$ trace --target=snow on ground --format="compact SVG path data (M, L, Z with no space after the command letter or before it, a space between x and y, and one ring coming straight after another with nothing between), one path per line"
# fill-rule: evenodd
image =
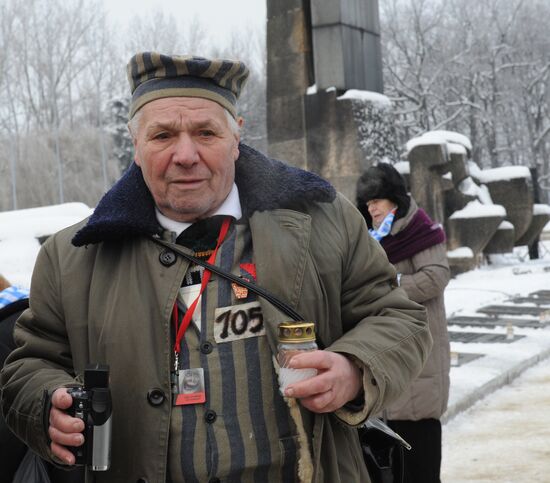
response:
M476 312L478 308L487 305L508 303L509 299L516 296L525 296L536 291L550 288L550 244L546 242L540 246L545 257L539 260L521 260L525 256L526 248L518 248L513 254L497 257L498 264L488 265L460 275L451 280L445 291L446 310L448 318L455 316L484 316ZM514 334L526 336L511 343L473 343L451 342L451 352L484 355L476 360L451 369L451 384L448 417L452 417L463 408L472 403L472 394L499 386L510 371L515 372L523 364L531 364L548 354L550 350L550 327L540 328L522 328L514 327ZM507 327L503 326L492 328L450 325L449 330L457 332L476 332L506 334Z
M509 385L498 390L449 422L443 428L443 451L441 479L443 483L548 483L550 479L550 450L548 445L550 440L550 365L546 360L526 371Z
M550 438L550 365L547 358L550 354L550 328L515 328L513 334L526 336L510 343L467 343L451 342L451 352L484 354L483 356L461 366L451 368L451 386L448 414L453 413L443 426L443 451L441 479L443 483L550 483L550 451L547 446ZM445 293L447 316L475 315L477 309L485 305L510 303L509 299L514 296L524 296L536 291L550 289L550 241L541 243L542 260L526 260L526 247L516 248L514 254L492 257L494 263L455 277L449 284ZM507 328L462 327L451 325L448 330L458 331L506 334Z
M546 242L543 246L544 258L537 260L525 260L526 254L526 248L517 248L514 254L502 255L498 257L492 256L493 265L485 265L475 270L459 275L451 280L445 291L445 304L448 317L459 314L464 315L470 315L483 305L498 303L517 295L526 295L532 292L543 289L550 289L550 272L544 270L550 265L550 243Z
M10 211L0 212L0 273L13 284L29 289L32 271L40 246L38 238L47 236L76 223L90 215L93 210L82 203L65 203L65 204Z

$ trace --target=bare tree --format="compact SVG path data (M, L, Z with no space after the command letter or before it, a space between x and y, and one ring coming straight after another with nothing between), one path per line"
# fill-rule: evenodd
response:
M192 17L183 24L165 13L133 17L128 28L114 28L106 14L101 0L1 0L0 10L0 209L22 208L67 201L81 201L94 205L132 159L131 143L126 128L129 95L125 67L129 57L137 51L155 50L172 53L245 57L252 70L248 86L242 97L241 110L248 120L243 133L244 140L260 147L265 140L265 45L263 32L249 31L228 39L223 49L215 48L214 36L204 23ZM33 189L22 189L16 182L24 176ZM13 51L16 55L1 55Z
M489 0L482 2L475 0L389 0L381 4L382 35L385 63L385 81L387 92L396 103L398 139L402 142L423 131L443 128L457 131L469 136L474 146L473 157L480 165L493 167L510 164L521 164L532 167L537 166L540 179L549 179L548 154L550 139L549 95L550 42L546 33L546 19L550 13L550 4L542 0Z
M19 160L14 175L24 173L30 174L37 191L48 188L48 194L43 193L36 197L27 190L14 190L24 207L40 202L62 202L68 200L65 185L72 182L66 174L79 175L69 166L74 162L63 144L64 132L71 132L75 139L82 138L82 133L98 126L97 120L103 107L97 92L112 91L106 73L116 61L108 55L114 51L113 45L99 40L106 37L105 30L106 26L101 4L96 0L5 0L0 11L0 24L3 38L8 38L11 43L9 50L18 54L1 59L5 89L0 90L0 139L5 151L14 153L12 159ZM46 165L45 176L50 180L52 173L57 173L57 194L39 176L43 169L35 164ZM100 180L98 190L93 189L94 183L88 182L88 188L99 195L107 185L105 174ZM102 160L107 163L108 153L106 149ZM88 161L93 166L99 158ZM55 168L49 164L53 156ZM9 26L9 36L3 36ZM97 122L90 124L93 118Z
M239 111L245 122L241 134L242 141L262 151L267 150L266 101L266 65L265 30L248 28L232 34L222 49L213 52L213 55L226 58L237 58L245 62L249 69L250 73L247 83L242 92L239 104Z

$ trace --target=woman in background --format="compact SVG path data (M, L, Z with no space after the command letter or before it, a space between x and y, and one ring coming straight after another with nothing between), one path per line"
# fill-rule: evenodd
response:
M429 326L434 342L431 353L422 372L406 391L384 414L389 426L412 445L412 449L404 453L404 483L439 483L441 462L441 417L447 407L449 388L450 350L444 303L444 289L451 277L446 255L445 234L440 224L434 223L407 193L404 180L397 170L390 164L381 163L366 170L357 183L357 206L365 218L371 235L382 244L391 263L395 265L398 275L398 283L406 292L410 299L424 305L427 310ZM396 468L393 472L399 472L401 468Z

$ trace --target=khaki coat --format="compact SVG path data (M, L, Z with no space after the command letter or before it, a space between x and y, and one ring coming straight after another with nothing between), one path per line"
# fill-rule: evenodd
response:
M47 434L48 398L55 388L78 384L85 365L90 362L109 363L113 406L112 466L109 471L92 475L96 483L165 482L171 407L169 400L153 407L146 396L156 389L169 396L171 363L170 314L189 262L178 256L171 265L161 262L170 259L165 249L133 228L124 237L106 236L106 224L101 225L103 231L93 233L104 240L77 248L70 243L77 231L83 228L85 222L57 233L45 242L38 256L32 280L30 309L19 319L14 336L19 346L10 356L2 372L3 410L13 431L43 457L51 459ZM308 320L315 321L320 344L327 349L347 354L365 368L364 386L368 403L360 413L344 410L331 414L316 414L301 410L313 463L313 481L330 483L369 482L354 425L362 422L369 413L378 413L396 399L421 369L432 344L422 307L408 299L402 289L394 288L395 272L378 243L371 241L361 214L340 194L328 202L304 202L305 194L295 208L272 208L254 211L249 218L259 284L290 304ZM287 188L296 174L242 145L240 163L247 163L245 172L251 174L259 163L269 179L279 179L276 189ZM277 324L289 318L262 300L264 319L273 351ZM117 206L120 211L133 209L138 203ZM109 205L109 214L120 212ZM277 165L278 173L268 172ZM169 240L169 232L160 235ZM270 196L265 189L260 196Z

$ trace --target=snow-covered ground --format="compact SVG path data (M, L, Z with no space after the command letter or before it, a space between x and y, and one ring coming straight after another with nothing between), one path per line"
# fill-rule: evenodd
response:
M442 483L550 483L550 453L547 446L550 440L550 328L516 328L513 334L526 336L510 343L467 343L451 342L451 352L484 354L483 356L459 367L451 367L451 389L447 422L443 425ZM524 296L536 291L550 289L550 242L544 242L541 246L541 260L526 260L526 248L517 248L514 254L495 258L494 263L461 275L452 280L446 290L445 297L448 317L474 314L483 305L507 303L512 296ZM481 332L506 334L506 326L495 329L455 326L448 327L453 331Z
M513 333L524 337L511 343L473 343L451 342L451 352L481 354L485 356L463 365L451 368L451 388L448 417L473 403L472 398L478 399L480 391L487 392L501 385L525 368L522 364L529 366L550 354L550 328L523 328L513 327ZM451 280L445 292L445 300L448 317L474 315L477 309L485 305L506 303L512 296L525 296L538 290L550 289L550 244L545 241L541 248L543 258L538 260L526 260L526 248L517 248L515 253L507 256L493 257L494 264L484 266L476 270L462 274ZM455 331L507 334L507 327L502 326L494 328L453 326L448 329Z
M508 385L496 391L477 403L473 407L457 416L443 427L443 451L441 479L443 483L550 483L550 364L546 360L529 369Z
M55 205L21 210L0 212L0 273L13 284L26 288L30 288L30 281L33 267L40 247L39 238L48 236L89 216L94 211L83 203L67 203L59 205Z

